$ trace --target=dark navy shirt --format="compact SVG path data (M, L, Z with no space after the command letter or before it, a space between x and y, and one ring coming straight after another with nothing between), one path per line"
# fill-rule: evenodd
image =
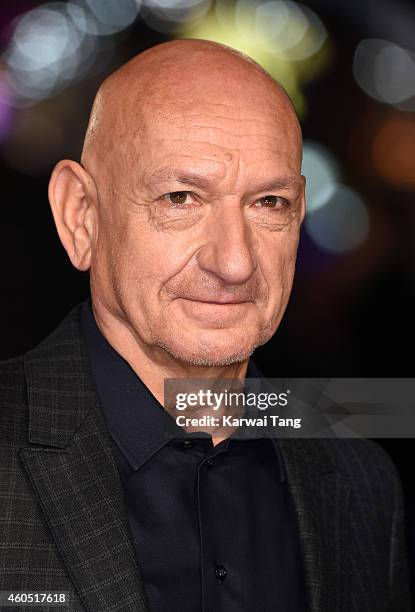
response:
M305 610L305 590L297 523L277 441L269 438L241 439L231 436L214 447L210 436L201 437L197 433L171 439L166 438L166 418L170 427L173 420L127 363L109 344L98 329L88 300L83 306L82 319L98 393L112 441L114 456L121 479L138 567L143 580L150 612L301 612ZM247 374L249 378L262 376L251 360Z

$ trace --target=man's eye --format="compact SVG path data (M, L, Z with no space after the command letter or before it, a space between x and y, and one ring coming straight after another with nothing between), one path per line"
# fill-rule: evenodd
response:
M165 195L163 197L167 202L175 206L179 206L193 203L193 200L190 193L186 191L178 191L176 192L172 192Z
M256 201L256 206L261 207L275 209L279 209L288 206L288 202L286 199L279 196L272 195L268 195L263 197Z

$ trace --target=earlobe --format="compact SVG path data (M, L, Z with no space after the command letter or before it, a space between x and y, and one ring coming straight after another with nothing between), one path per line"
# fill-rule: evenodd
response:
M73 265L79 270L84 271L89 269L91 261L91 250L96 232L96 210L97 194L93 179L81 165L71 160L62 160L54 168L49 184L49 200L56 227L61 241Z

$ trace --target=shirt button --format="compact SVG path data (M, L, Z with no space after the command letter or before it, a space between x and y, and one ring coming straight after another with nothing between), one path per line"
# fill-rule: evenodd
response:
M189 448L192 447L192 441L188 439L184 440L184 446L185 448Z
M214 463L213 459L211 458L210 457L207 461L207 463L208 467L212 467Z
M223 582L225 580L227 573L227 571L225 567L221 565L217 565L215 569L215 575L219 582Z

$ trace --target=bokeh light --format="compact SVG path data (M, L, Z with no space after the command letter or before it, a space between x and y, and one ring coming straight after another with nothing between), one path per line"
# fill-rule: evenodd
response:
M312 56L320 50L327 37L326 27L312 10L298 3L289 1L274 0L260 4L256 7L254 26L257 39L260 43L265 45L271 52L281 54L293 61L300 61ZM243 21L245 25L247 21L249 3L245 0L239 0L237 4L236 22L240 27L241 15L245 17Z
M305 222L306 231L314 243L319 249L330 253L337 254L348 252L360 245L366 240L369 230L369 218L366 207L361 197L350 187L341 184L341 173L340 168L333 154L319 142L305 140L302 167L302 173L306 178L306 192L307 212Z
M415 53L389 41L378 39L365 39L360 42L355 51L353 65L353 73L358 84L367 94L376 100L387 104L394 105L405 104L400 110L415 110L415 99L411 100L415 95Z
M325 206L314 211L306 216L305 225L307 232L318 248L336 254L343 254L359 246L367 239L369 232L369 217L366 206L361 197L351 188L341 184L337 184Z
M185 22L179 32L182 37L207 39L227 45L248 55L254 59L282 84L290 96L300 116L304 116L306 109L305 100L301 86L325 68L330 56L330 49L324 44L327 39L327 31L319 17L310 9L294 2L249 0L239 0L233 3L226 0L217 0L214 6L203 19L195 24Z
M306 189L307 211L312 212L326 205L331 198L337 187L337 183L340 176L338 165L333 155L321 144L313 141L305 140L304 144L302 168L302 173L306 178Z
M10 129L12 122L12 117L13 113L10 101L10 94L8 84L3 71L0 71L0 142L6 137Z
M225 30L235 30L247 44L254 42L256 46L274 55L279 55L291 61L300 61L310 57L319 51L327 38L327 32L325 26L316 14L310 9L298 3L290 1L274 0L264 2L259 0L237 0L234 5L224 0L217 0L215 7L216 18Z
M91 35L91 37L98 36L102 33L99 26L99 22L89 10L85 10L85 3L77 2L74 0L66 3L66 11L80 32Z
M141 16L146 23L155 30L162 32L173 32L183 27L183 23L190 25L194 25L202 19L209 9L211 5L211 0L143 0L143 8Z
M67 10L67 5L61 1L31 10L17 21L13 36L4 55L4 60L9 70L9 84L13 97L13 105L24 107L57 93L65 88L74 80L85 73L87 68L91 65L97 53L96 39L81 31ZM82 9L76 7L78 18Z
M380 176L386 181L396 187L415 190L415 118L409 114L403 114L395 111L387 117L379 127L374 138L372 151L374 167Z
M89 14L85 17L76 19L79 27L84 29L84 31L91 34L104 35L110 35L125 29L133 23L139 15L141 4L140 0L126 0L107 2L100 0L79 0L76 4L79 8L88 9Z

